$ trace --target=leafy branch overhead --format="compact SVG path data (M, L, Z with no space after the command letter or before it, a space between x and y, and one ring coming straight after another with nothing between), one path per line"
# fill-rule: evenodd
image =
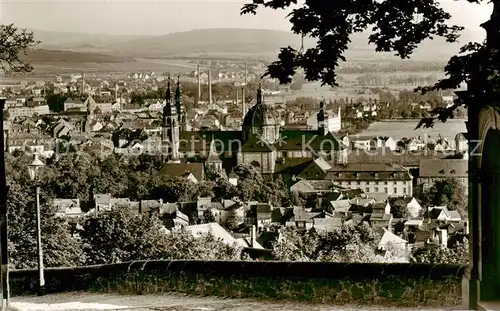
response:
M402 59L409 58L422 41L439 37L445 38L447 42L456 42L463 27L447 23L451 15L443 10L436 0L337 0L333 1L307 0L300 1L294 0L254 0L242 7L241 14L256 14L259 7L275 9L292 9L288 17L294 33L315 39L317 43L315 47L298 51L289 46L282 48L277 60L270 65L264 75L277 79L284 84L289 83L297 70L302 68L308 81L321 81L322 85L338 86L336 72L340 61L345 61L344 53L348 48L351 34L369 31L369 43L375 44L375 50L379 52L393 52ZM498 49L493 49L485 43L469 43L463 47L458 55L451 58L445 68L447 77L433 86L417 89L422 92L441 89L456 89L464 83L474 81L488 92L500 86L497 73L498 63ZM457 107L468 104L462 98L453 106L433 111L434 117L422 120L418 127L432 127L436 119L444 122L453 116L453 112ZM500 11L500 1L495 0L492 19L482 27L489 33L495 33L495 40L488 39L489 44L499 41L497 37ZM488 0L463 0L477 4L484 3Z
M19 29L12 24L8 25L0 25L0 70L6 74L10 74L24 72L29 72L33 70L32 66L22 55L26 55L29 48L33 47L40 43L39 41L35 40L33 32L31 32L25 29Z
M308 80L315 81L321 81L323 85L337 86L336 69L341 61L345 61L344 54L348 47L350 35L372 29L368 41L375 44L376 51L391 52L402 58L409 58L415 49L424 39L436 36L444 37L449 42L456 42L459 32L463 27L447 25L447 21L451 16L439 7L434 0L409 0L405 1L393 0L376 1L372 0L345 0L327 1L305 0L303 4L296 6L288 16L294 33L316 39L317 43L315 47L306 49L301 53L290 47L282 48L277 61L270 65L266 73L270 77L279 79L280 83L288 83L298 68L302 68ZM259 6L275 9L286 9L297 4L296 0L255 0L243 6L241 14L255 14Z

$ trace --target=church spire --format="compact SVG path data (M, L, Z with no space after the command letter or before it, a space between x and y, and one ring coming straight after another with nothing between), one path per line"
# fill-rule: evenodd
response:
M256 101L257 100L256 104L262 104L263 100L262 102L262 85L260 82L259 85L257 92L257 97Z
M166 91L166 95L165 99L166 101L163 112L163 116L166 117L172 116L175 115L175 111L172 106L171 97L171 82L170 75L168 78Z
M180 80L180 78L178 75L177 80L177 81L175 93L175 105L177 116L178 114L179 118L182 113L181 98Z
M325 115L324 106L325 104L323 100L320 103L320 109L318 113L317 114L318 130L320 131L321 135L324 135L326 133L325 124Z

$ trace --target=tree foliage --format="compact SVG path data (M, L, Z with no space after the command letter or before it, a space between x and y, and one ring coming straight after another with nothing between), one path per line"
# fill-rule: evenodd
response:
M448 178L449 179L435 181L432 187L420 194L420 198L419 198L424 206L447 206L451 210L457 210L463 218L467 218L467 200L465 186L456 179Z
M128 260L173 258L198 259L194 254L202 254L207 259L233 259L238 250L210 237L199 239L190 238L187 232L180 237L162 235L162 221L154 214L138 214L125 207L98 214L92 214L79 220L82 227L76 231L74 225L66 220L55 216L56 211L52 203L55 198L72 199L79 198L84 209L83 202L92 202L93 194L100 193L108 193L115 197L128 197L133 200L150 199L161 199L165 202L190 201L195 200L198 195L206 195L214 184L207 183L194 184L182 179L161 177L158 173L163 164L157 157L144 155L126 160L113 156L103 159L82 152L61 154L58 159L45 159L47 165L40 172L40 197L42 217L42 240L45 264L50 267L119 262ZM9 248L13 268L35 268L37 260L36 239L36 201L34 184L29 180L27 166L32 160L31 156L21 151L5 155L7 180L10 187L8 204L9 220ZM170 247L182 248L177 243L183 242L187 253L174 254ZM191 212L185 211L193 221L196 221ZM207 243L211 248L207 250L203 243Z
M291 24L293 32L302 36L317 39L317 44L314 48L296 50L289 46L282 48L278 56L278 60L269 66L266 75L276 78L282 83L289 83L299 67L303 69L307 80L314 81L320 80L323 85L337 86L336 70L340 61L345 61L344 55L350 41L349 37L354 33L362 32L371 28L370 43L375 43L376 51L391 52L402 58L409 58L415 49L424 39L436 36L445 37L447 41L454 42L458 37L458 32L463 28L458 26L451 26L446 23L451 16L438 6L434 0L412 1L397 1L393 0L375 1L356 1L352 0L330 1L319 1L307 0L292 10L288 17ZM265 7L275 9L285 9L297 4L296 0L255 0L243 6L240 14L256 14L258 7Z
M35 184L28 179L27 164L33 159L22 154L18 158L6 157L7 180L10 187L7 205L9 221L9 249L12 267L20 269L36 267L37 258L36 229L36 199ZM55 217L55 211L52 205L53 192L46 190L50 184L48 172L41 170L40 175L40 201L42 242L44 253L44 261L47 266L74 266L82 263L84 256L79 243L71 234L71 227L65 220Z
M33 66L25 59L27 58L22 56L27 54L28 49L37 45L40 41L35 40L33 32L23 29L18 28L12 24L7 25L0 25L0 69L6 74L31 72L33 70Z
M324 232L311 229L305 232L294 228L285 228L280 231L280 236L277 242L273 243L273 254L278 260L289 261L324 261L347 262L375 262L386 261L385 257L377 254L376 248L380 235L373 231L367 223L363 222L358 225L344 225L340 228L333 231ZM403 261L404 257L398 260Z
M146 214L138 214L130 208L126 206L118 206L111 211L88 215L81 223L81 227L78 231L84 250L87 255L86 264L94 264L115 263L136 260L158 258L162 252L166 242L166 233L162 230L162 224L160 220L154 216Z
M467 264L469 259L468 248L468 242L466 238L462 241L457 243L449 248L444 246L438 245L432 245L415 248L412 251L411 257L411 261L417 263L431 263L462 264Z
M107 212L87 216L83 221L79 233L86 256L86 264L114 263L137 260L172 259L226 260L234 260L239 259L241 249L234 245L227 245L217 239L210 234L195 237L189 233L180 229L173 229L170 233L164 228L159 218L154 214L138 214L127 206L119 206Z
M298 4L298 0L254 0L242 7L241 14L256 14L258 7L270 8L275 10L293 8L288 16L292 31L304 37L311 37L317 42L315 47L306 49L302 46L298 51L290 46L282 48L278 56L278 60L269 65L265 75L278 79L283 84L290 83L298 69L303 69L307 80L312 81L321 81L322 85L337 86L337 70L340 62L346 60L344 54L348 48L350 37L353 33L369 31L369 43L374 43L376 52L393 52L402 59L409 58L420 43L427 39L442 37L448 42L456 42L463 27L448 24L451 15L443 10L438 2L433 0L416 0L408 1L386 0L376 1L372 0L360 1L354 0L322 1L306 0ZM462 47L459 54L451 58L445 67L446 77L434 85L418 88L422 92L439 89L457 89L462 83L467 83L469 92L462 94L456 102L448 107L437 108L433 110L431 116L423 118L417 127L432 127L437 119L443 122L454 117L454 111L461 106L468 106L472 102L479 105L489 102L486 98L491 98L500 87L500 77L498 73L500 55L498 46L499 38L497 26L500 22L500 1L492 1L494 6L492 18L481 26L487 30L487 40L483 42L471 42ZM488 2L485 0L463 0L477 4Z

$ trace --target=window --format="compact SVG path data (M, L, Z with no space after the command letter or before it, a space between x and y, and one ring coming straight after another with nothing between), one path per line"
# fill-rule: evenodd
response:
M370 192L368 186L365 190L366 192Z
M384 185L387 185L389 183L386 181L385 180Z
M392 190L394 190L394 194L397 194L397 188L396 187Z
M407 192L407 188L403 188L403 193L406 194Z
M379 192L379 188L377 187L375 187L374 190L374 192Z
M388 191L388 188L386 187L384 187L384 191L387 195Z

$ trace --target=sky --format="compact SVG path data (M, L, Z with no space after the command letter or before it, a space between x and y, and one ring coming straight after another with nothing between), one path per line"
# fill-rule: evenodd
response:
M208 0L188 1L159 0L153 1L145 0L141 1L121 0L55 0L51 1L31 0L0 0L0 19L2 23L14 23L20 27L47 31L89 33L140 35L161 35L181 31L206 28L247 28L289 30L290 26L286 18L286 12L267 9L261 9L257 15L240 16L239 11L244 2L240 0L226 0L212 1ZM444 9L452 15L452 22L465 26L479 35L484 34L479 24L489 19L491 12L491 4L479 5L470 4L466 1L442 0L441 3Z

